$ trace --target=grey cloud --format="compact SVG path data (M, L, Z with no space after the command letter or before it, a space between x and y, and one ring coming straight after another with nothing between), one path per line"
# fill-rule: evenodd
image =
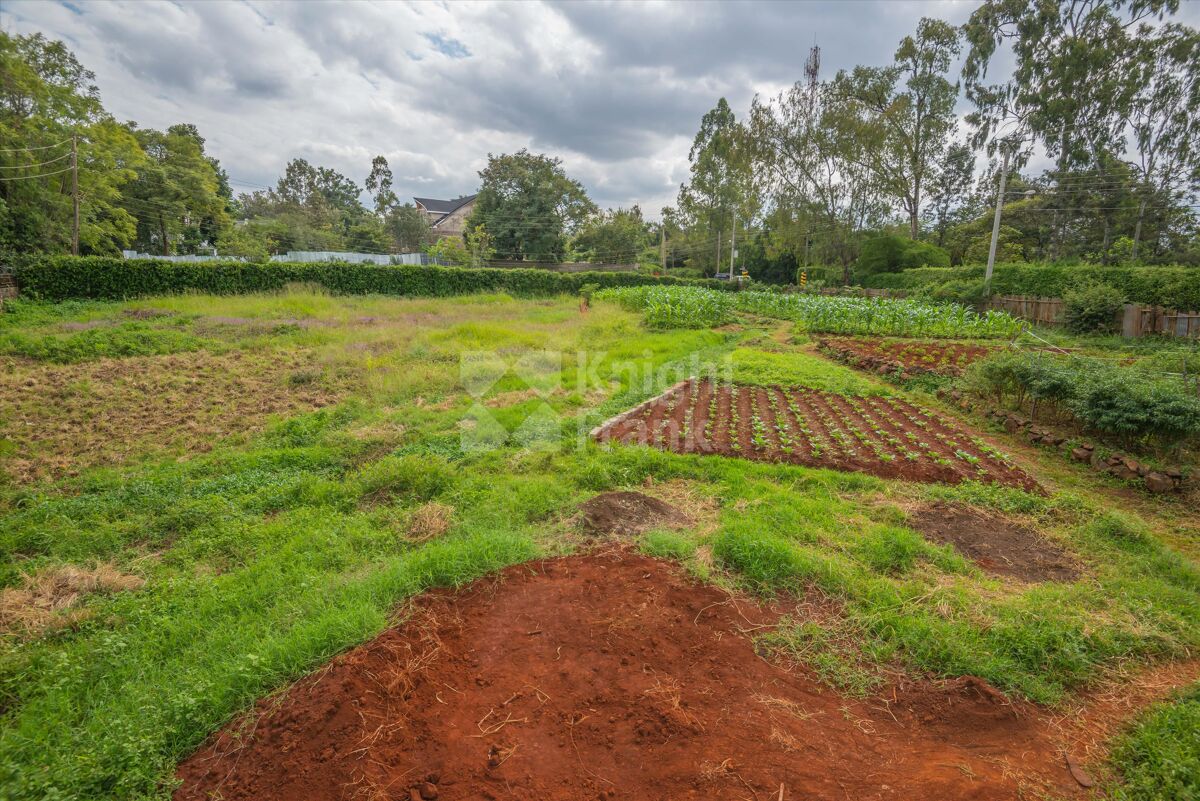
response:
M601 205L641 205L649 215L673 200L679 181L687 177L687 147L703 115L723 95L742 116L755 90L783 86L798 78L809 46L821 44L826 75L857 64L883 64L923 15L963 22L975 5L928 0L861 2L463 4L449 3L192 2L56 3L4 0L0 13L8 31L39 31L67 41L85 66L95 71L105 104L117 117L160 129L182 120L196 123L232 177L254 184L273 184L290 157L307 157L362 181L374 153L389 156L400 194L452 195L473 190L488 152L510 152L524 146L558 156ZM1177 19L1193 26L1200 21L1200 3L1184 4Z

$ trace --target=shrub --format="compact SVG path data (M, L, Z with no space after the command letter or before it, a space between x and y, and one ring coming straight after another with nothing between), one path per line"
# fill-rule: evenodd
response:
M1068 329L1076 333L1109 333L1117 329L1117 316L1123 307L1125 300L1123 293L1110 285L1099 283L1091 283L1067 290L1063 295L1065 323Z
M931 243L910 240L901 236L886 234L869 238L864 241L855 268L856 275L866 276L882 273L892 273L906 269L924 267L939 267L948 268L950 264L949 254L944 250Z
M927 267L942 268L950 268L950 256L945 250L929 242L913 241L908 241L900 257L900 269L907 269Z
M1071 288L1090 282L1107 284L1120 290L1129 302L1159 305L1180 310L1200 310L1200 269L1175 266L1114 266L1008 263L998 263L994 270L992 288L996 294L1061 298ZM983 281L985 267L978 265L946 269L929 267L905 270L901 272L866 275L862 278L863 284L870 287L914 290L951 281Z
M148 295L194 292L229 294L276 291L297 282L319 285L334 293L442 297L485 292L502 292L521 297L545 297L563 294L576 295L584 284L593 283L602 287L655 285L692 285L729 290L728 282L646 276L638 273L596 272L562 273L541 269L509 269L395 265L273 262L262 264L233 262L177 263L151 259L127 260L118 258L30 255L12 260L13 271L24 295L54 301L76 298L119 300Z
M1058 358L1044 355L1033 357L1019 350L995 354L972 365L964 378L968 387L979 394L992 396L1002 403L1006 397L1012 398L1019 407L1030 401L1036 414L1040 403L1069 413L1080 425L1128 444L1139 443L1170 447L1200 437L1200 402L1182 381L1157 378L1142 371L1084 358Z

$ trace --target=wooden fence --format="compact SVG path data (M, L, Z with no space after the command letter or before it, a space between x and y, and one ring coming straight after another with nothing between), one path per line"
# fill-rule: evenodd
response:
M18 294L18 288L14 278L11 274L4 273L0 273L0 309L3 309L4 302L6 298L15 298Z
M1058 325L1062 323L1064 304L1063 299L1053 298L1040 298L1025 296L993 296L987 306L992 309L1004 311L1016 317L1041 325Z
M1123 336L1132 338L1155 334L1160 335L1186 337L1200 336L1200 312L1183 312L1162 307L1139 304L1125 304L1114 320L1114 324ZM1014 316L1041 325L1054 326L1063 324L1064 312L1064 300L1057 298L1040 298L1024 296L993 296L988 304L988 308L1005 311Z

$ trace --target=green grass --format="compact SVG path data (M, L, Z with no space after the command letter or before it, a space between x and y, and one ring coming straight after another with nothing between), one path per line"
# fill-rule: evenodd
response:
M73 628L0 640L0 797L16 799L166 798L175 763L251 703L385 629L401 601L430 586L456 586L515 562L572 551L580 539L567 523L579 503L597 492L676 480L717 503L715 525L647 532L636 544L646 553L683 562L694 575L752 594L824 594L838 613L781 627L760 645L809 663L825 681L851 694L869 694L880 683L879 665L941 675L977 674L1008 692L1051 703L1129 660L1172 658L1200 646L1200 571L1159 539L1162 522L1085 488L1044 497L987 485L909 485L864 475L627 447L603 449L577 439L590 426L701 370L729 362L738 381L805 385L852 395L880 391L876 382L805 353L750 349L760 332L671 331L646 334L636 315L602 303L580 316L573 298L532 302L497 296L444 300L339 297L295 291L262 296L150 298L131 304L77 304L71 308L21 304L0 330L32 336L71 317L118 321L129 307L171 311L149 323L195 334L205 317L314 318L324 324L292 331L236 325L204 348L240 348L267 356L285 348L305 349L323 369L357 376L348 397L330 408L276 420L258 435L230 438L186 459L150 455L53 483L0 486L0 588L52 566L107 562L147 580L143 590L87 598L88 618ZM1079 557L1086 575L1073 585L1012 585L988 576L950 549L931 544L904 525L903 505L944 499L994 509L1038 529ZM535 379L535 395L487 406L531 383L507 374L476 399L466 384L458 356L481 347L496 347L508 362L553 349L558 359ZM556 413L557 448L528 450L509 440L493 451L464 447L460 425L472 407L511 430L542 405ZM412 510L431 500L454 508L452 529L434 541L416 542L405 529ZM1147 777L1163 773L1145 759Z
M891 394L886 386L842 365L800 352L775 352L746 348L738 348L731 353L734 382L759 385L802 386L847 395L878 395Z
M1157 705L1143 714L1133 730L1119 739L1113 752L1113 761L1123 778L1123 783L1111 788L1111 797L1123 801L1185 801L1200 798L1200 683L1182 693L1172 702Z

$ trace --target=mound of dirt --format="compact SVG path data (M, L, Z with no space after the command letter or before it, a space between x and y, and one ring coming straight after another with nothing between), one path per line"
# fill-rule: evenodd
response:
M975 679L890 686L874 699L853 700L821 686L805 668L771 663L758 655L748 634L768 628L784 611L733 598L713 586L694 584L676 565L619 552L519 565L458 592L430 592L414 603L410 621L343 655L217 735L180 766L175 801L206 799L276 801L537 799L541 801L698 799L999 799L1080 796L1048 726L1032 707L1013 703Z
M653 528L685 526L692 522L683 512L666 502L637 492L620 491L598 494L580 506L580 522L585 531L594 536L626 536L635 535Z
M919 509L909 515L908 525L939 544L950 544L986 571L1031 582L1052 581L1074 581L1079 575L1078 567L1065 551L1028 528L965 506L936 502Z

